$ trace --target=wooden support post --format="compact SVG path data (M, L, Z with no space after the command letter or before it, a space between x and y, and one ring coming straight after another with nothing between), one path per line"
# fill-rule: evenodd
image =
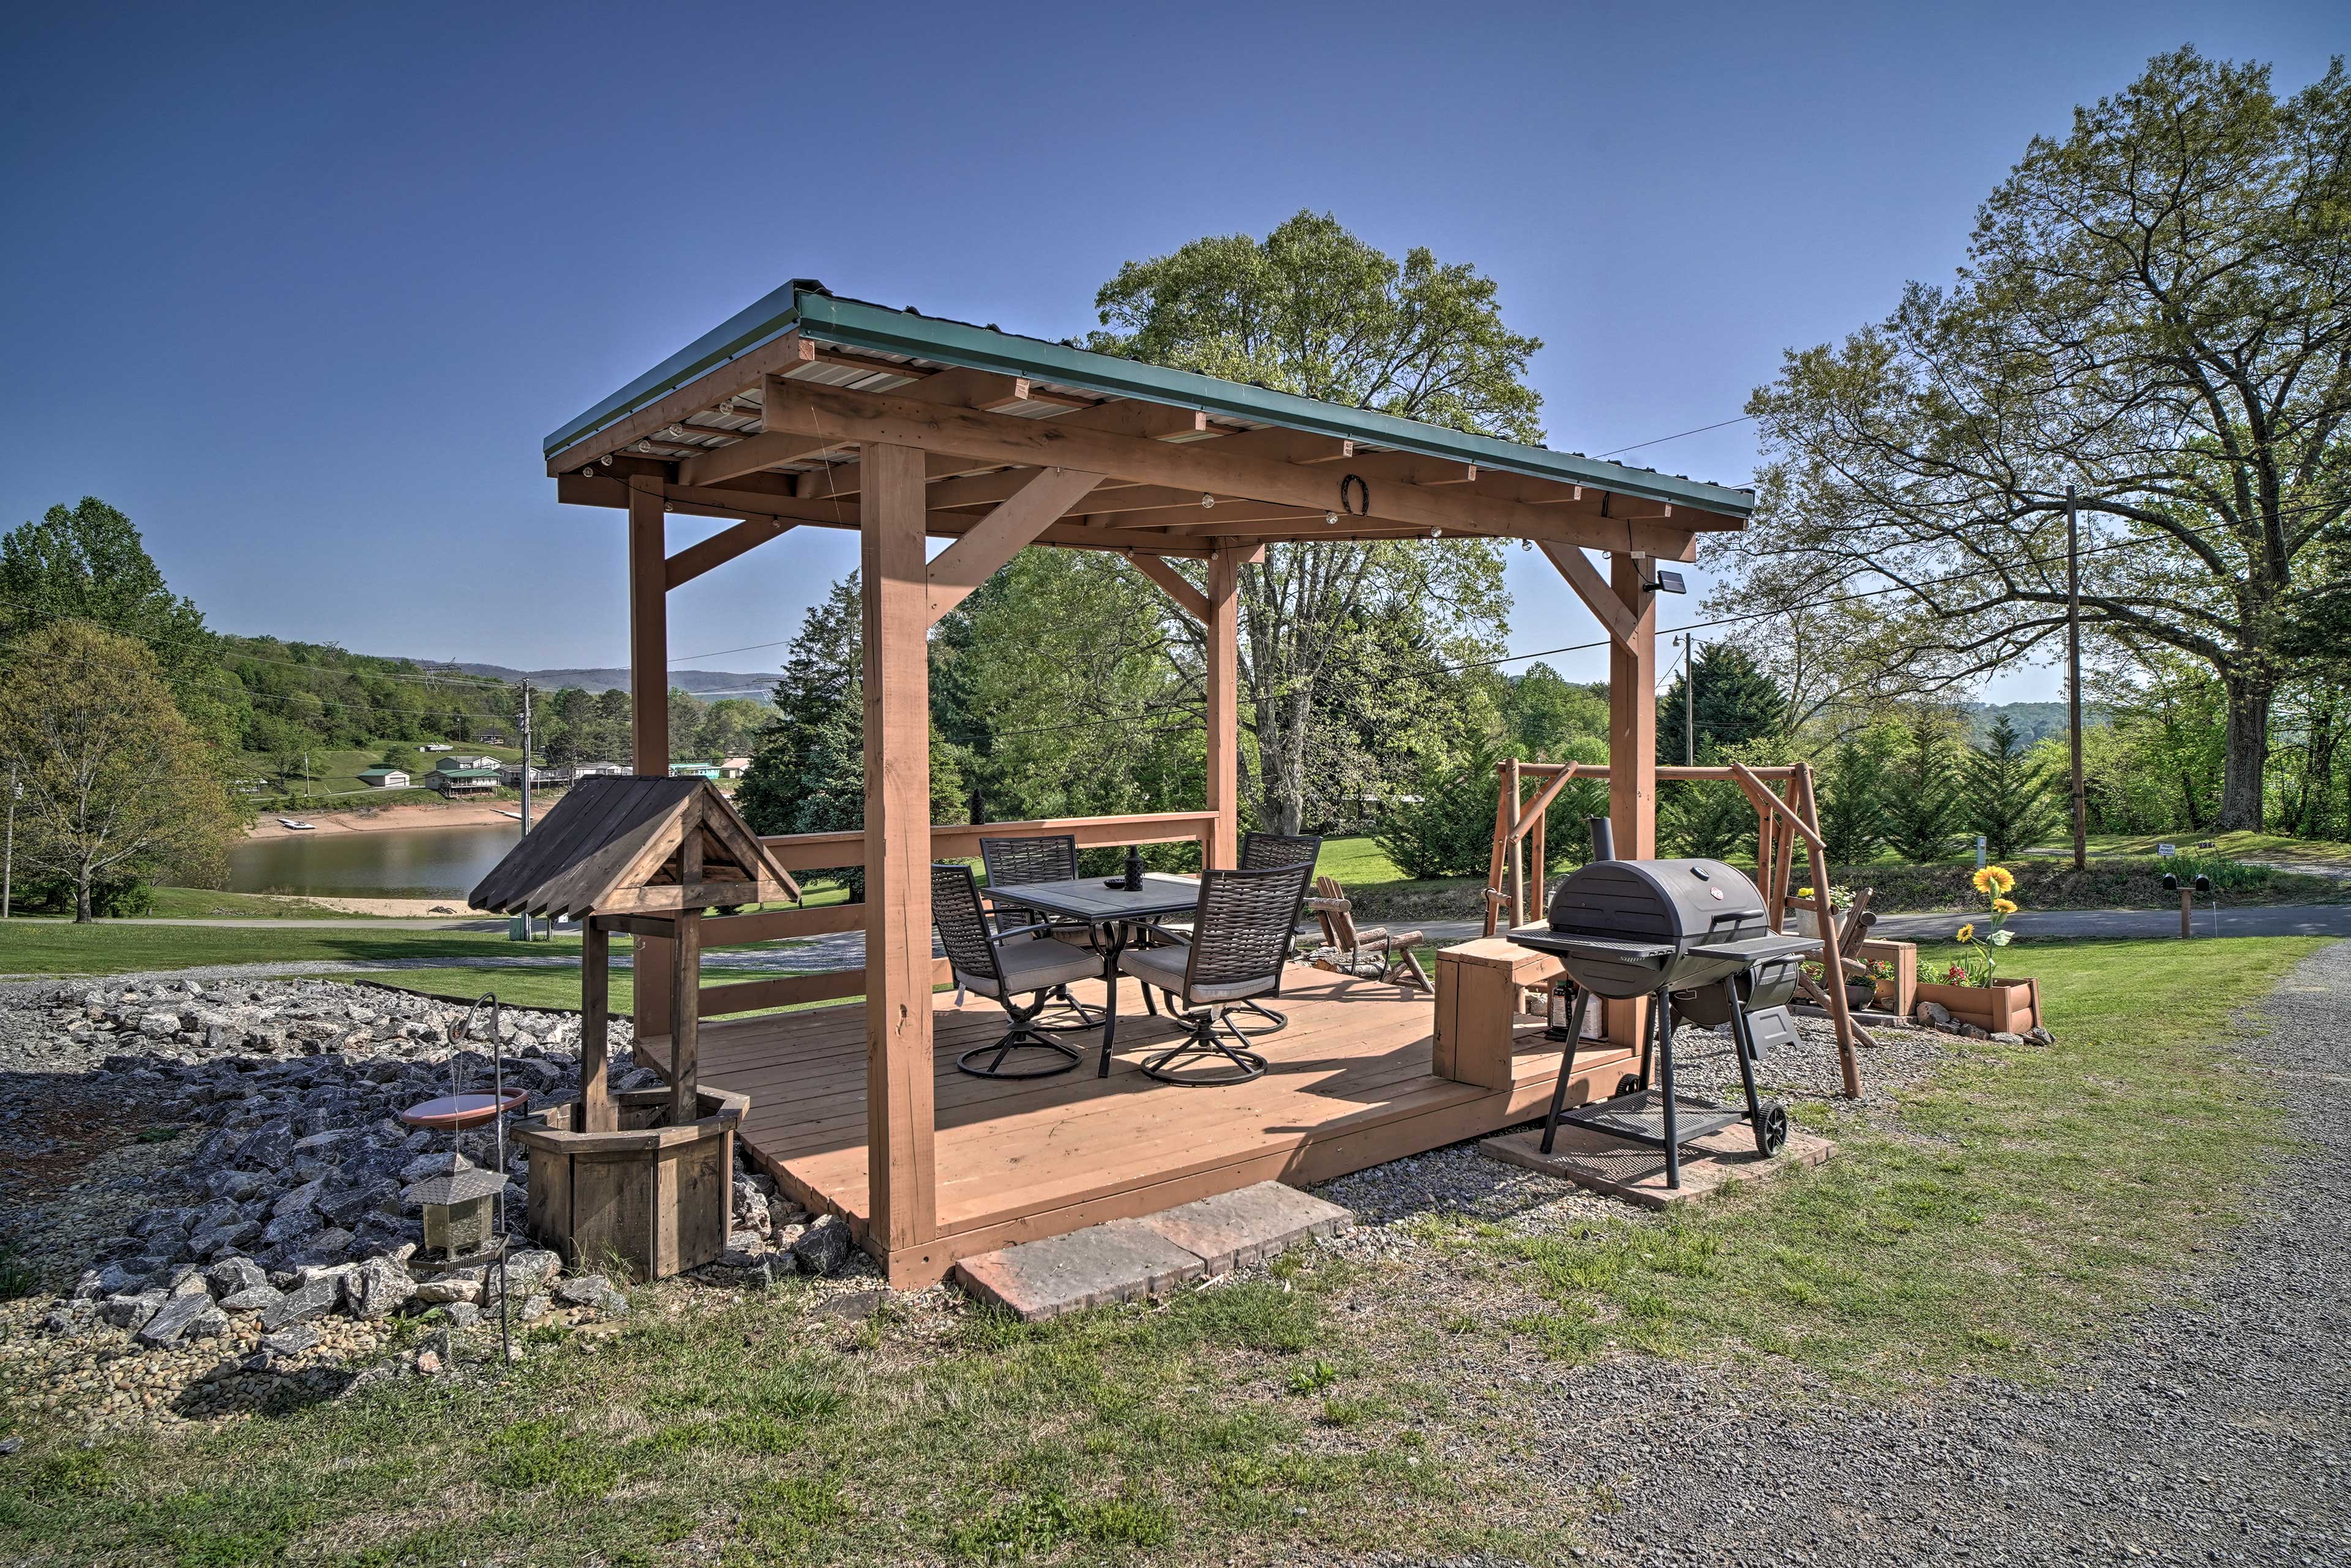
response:
M666 777L669 764L666 660L668 656L666 602L668 568L665 554L665 502L660 479L634 475L630 480L628 538L632 770L638 775ZM674 944L632 936L632 1025L638 1038L670 1032Z
M1508 760L1505 766L1504 788L1510 832L1510 887L1512 930L1524 925L1528 919L1525 870L1525 850L1521 837L1522 779L1520 761L1514 758Z
M677 917L674 926L676 935L670 952L672 1125L683 1125L699 1117L697 1088L699 961L701 942L701 912L688 909Z
M926 1249L936 1237L933 1034L933 992L927 662L930 584L925 558L925 466L923 454L914 448L870 443L863 451L863 518L860 539L862 601L865 783L868 1172L871 1218L867 1244L893 1281L935 1278L936 1269L925 1272Z
M580 1108L574 1130L590 1133L616 1131L618 1124L609 1084L608 1065L610 1004L610 934L591 918L582 925L582 1009L580 1081Z
M1246 549L1224 548L1212 553L1208 576L1206 644L1207 808L1217 814L1207 865L1216 867L1238 865L1238 574Z
M1500 765L1498 764L1498 784L1495 822L1492 834L1489 870L1482 894L1484 905L1483 937L1496 936L1501 925L1503 872L1509 841L1510 809Z
M1837 1040L1843 1092L1849 1100L1860 1097L1854 1047L1855 1027L1845 992L1844 969L1836 941L1837 926L1831 894L1829 862L1819 831L1818 806L1809 764L1799 763L1792 785L1792 804L1808 824L1807 849L1813 887L1815 916L1824 938L1823 985Z
M1609 582L1617 600L1632 616L1630 638L1613 642L1609 651L1610 815L1616 855L1625 859L1650 859L1656 855L1656 636L1655 596L1646 591L1642 560L1628 553L1611 553ZM1609 1000L1604 1008L1608 1040L1636 1049L1646 1019L1645 1000Z

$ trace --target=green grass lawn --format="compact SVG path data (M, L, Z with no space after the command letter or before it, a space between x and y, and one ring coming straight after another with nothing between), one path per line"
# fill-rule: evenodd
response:
M519 956L577 955L576 936L524 946L494 934L401 927L316 928L260 925L228 927L161 925L138 922L99 922L88 925L45 919L0 923L0 976L92 975L247 963L299 961L339 962L457 956L511 958Z
M2215 845L2215 852L2231 859L2276 862L2282 865L2351 869L2351 843L2246 831L2214 833L2194 830L2180 830L2155 834L2089 834L2085 841L2087 852L2093 857L2154 856L2159 842L2174 842L2184 853L2209 839ZM2071 842L2069 838L2034 852L2041 854L2071 854Z
M1625 1217L1559 1231L1436 1216L1409 1256L1362 1261L1309 1250L1243 1282L1027 1328L983 1312L889 1306L863 1323L820 1316L807 1281L731 1298L675 1281L649 1289L619 1333L604 1340L538 1341L504 1378L395 1381L223 1427L84 1445L79 1433L8 1426L27 1446L0 1469L0 1518L22 1563L395 1563L474 1557L607 1563L1204 1563L1373 1552L1560 1558L1594 1497L1556 1487L1528 1460L1547 1415L1510 1391L1535 1361L1631 1354L1816 1369L1867 1397L1917 1397L1968 1372L2044 1381L2132 1307L2181 1289L2182 1260L2241 1212L2246 1184L2283 1154L2279 1108L2264 1075L2231 1070L2229 1021L2318 941L2238 939L2200 944L2037 945L2010 961L2042 980L2058 1047L1965 1046L1892 1117L1801 1107L1838 1127L1838 1157L1667 1218Z

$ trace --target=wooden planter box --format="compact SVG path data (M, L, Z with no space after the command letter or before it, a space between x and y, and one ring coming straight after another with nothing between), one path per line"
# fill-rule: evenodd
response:
M573 1132L577 1103L558 1105L512 1128L514 1137L529 1150L529 1217L532 1232L570 1264L596 1265L617 1255L643 1280L659 1279L717 1260L729 1234L735 1133L747 1108L747 1096L704 1088L695 1094L702 1116L683 1125L666 1125L672 1092L664 1087L615 1094L621 1130L599 1133Z
M2022 1034L2040 1024L2037 979L2019 977L1999 981L1988 988L1921 982L1916 988L1917 1002L1935 1002L1949 1011L1957 1021L1972 1024L1991 1033L2009 1032Z

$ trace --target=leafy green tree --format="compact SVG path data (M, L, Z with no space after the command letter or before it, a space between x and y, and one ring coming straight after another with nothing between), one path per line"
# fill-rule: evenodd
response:
M1332 215L1301 212L1259 240L1245 235L1203 237L1163 256L1125 265L1096 297L1102 329L1087 339L1092 349L1510 439L1540 441L1539 397L1522 378L1539 341L1503 327L1494 283L1466 264L1442 265L1420 247L1399 262L1345 230ZM1394 646L1355 636L1365 619L1417 622L1436 643L1498 640L1505 610L1499 548L1490 540L1422 544L1309 542L1270 545L1263 564L1243 569L1240 588L1242 686L1254 747L1256 815L1270 828L1299 831L1316 789L1317 717L1333 689L1357 677L1343 663L1352 654Z
M1605 688L1570 683L1539 661L1510 682L1500 706L1515 754L1524 759L1605 761L1608 728Z
M1941 861L1952 854L1966 815L1958 776L1957 744L1948 715L1923 707L1914 712L1888 764L1884 801L1884 834L1886 844L1907 862L1926 864Z
M145 645L81 620L61 619L16 639L0 679L0 757L19 786L16 855L28 868L70 883L78 924L94 919L98 895L106 884L172 872L192 882L216 881L238 823L226 798L216 751L179 710L158 660Z
M219 674L219 643L191 600L172 593L127 515L95 497L86 497L71 507L55 504L38 522L26 522L0 538L0 643L13 644L35 631L67 621L86 622L146 645L180 709L211 738L225 746L236 736L241 706L229 700Z
M1970 827L1984 838L1987 853L1994 859L2008 859L2040 842L2055 830L2060 821L2051 768L2045 760L2034 757L2004 714L1995 723L1984 746L1971 750L1966 767L1965 798Z
M1726 642L1701 647L1696 661L1696 761L1702 765L1719 765L1728 747L1768 742L1782 734L1787 723L1788 702L1773 681L1741 646ZM1683 763L1687 674L1678 674L1659 700L1656 759L1670 766Z
M1770 461L1759 471L1759 523L1738 538L1725 592L1750 607L1787 612L1880 584L1899 590L1876 605L1863 670L1880 695L1947 689L2062 634L2066 620L2065 490L2078 488L2083 518L2082 619L2094 635L2133 657L2165 648L2210 669L2227 697L2220 829L2262 827L2271 702L2296 668L2298 622L2341 610L2343 594L2311 592L2351 514L2343 435L2351 401L2351 84L2341 61L2290 99L2273 94L2267 67L2216 61L2186 48L2157 58L2126 90L2079 110L2064 138L2038 138L1980 211L1967 265L1949 289L1912 285L1893 315L1834 345L1790 352L1779 380L1750 401ZM1761 629L1803 623L1783 613Z

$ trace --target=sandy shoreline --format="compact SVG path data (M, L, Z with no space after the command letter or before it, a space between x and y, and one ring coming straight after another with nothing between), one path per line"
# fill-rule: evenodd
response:
M444 803L409 803L323 813L312 817L291 811L284 814L314 824L311 831L321 836L339 833L391 831L413 829L490 826L518 827L519 805L510 801L458 801ZM260 816L248 827L248 839L277 839L300 836L301 831L282 827L274 812ZM547 807L534 800L534 821L545 818Z

